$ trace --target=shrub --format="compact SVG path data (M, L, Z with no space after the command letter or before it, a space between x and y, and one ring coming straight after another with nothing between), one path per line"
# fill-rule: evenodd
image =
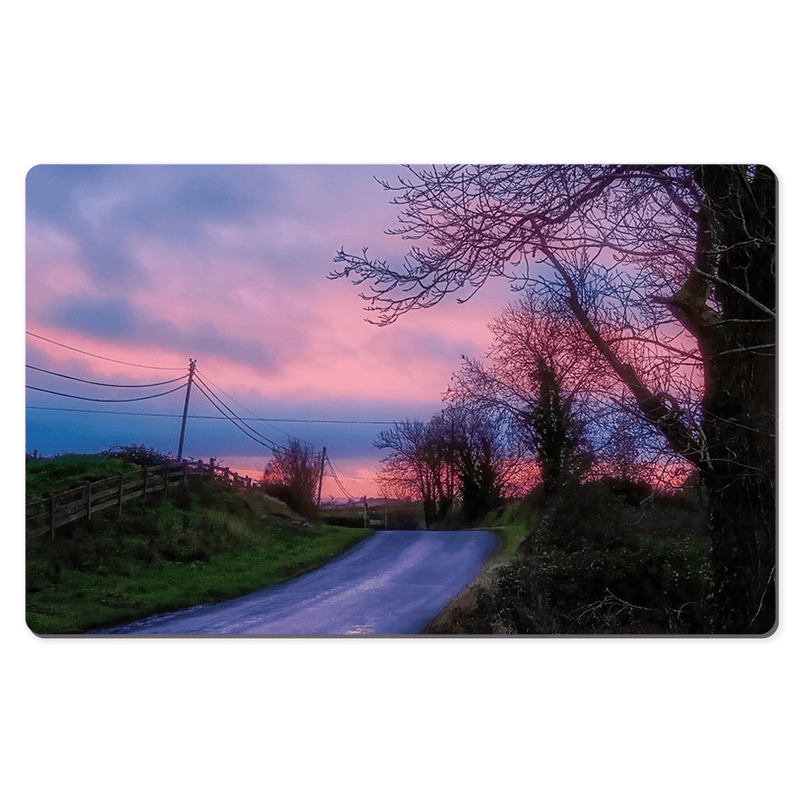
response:
M165 454L143 444L133 444L122 446L116 446L99 454L112 458L121 459L127 462L141 466L157 466L172 460L171 454Z
M489 589L478 593L475 609L465 623L470 633L693 633L702 631L704 603L707 592L708 554L707 521L702 511L658 502L639 508L629 505L628 494L605 482L568 487L548 501L540 523L526 541L517 561L495 571Z
M341 527L360 528L364 528L364 523L363 516L332 515L326 514L321 517L321 521L327 524Z
M314 499L301 487L276 482L266 481L262 481L260 485L263 491L269 496L277 499L284 503L295 512L303 516L314 518L317 516L317 508Z

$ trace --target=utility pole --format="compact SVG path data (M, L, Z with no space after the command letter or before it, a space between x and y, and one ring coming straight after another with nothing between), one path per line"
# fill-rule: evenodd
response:
M326 449L324 446L322 450L320 473L318 491L318 510L321 505L321 497L322 487L324 472L326 453Z
M183 414L182 423L177 456L179 462L182 458L185 432L189 403L190 393L196 364L196 360L189 358L189 374Z

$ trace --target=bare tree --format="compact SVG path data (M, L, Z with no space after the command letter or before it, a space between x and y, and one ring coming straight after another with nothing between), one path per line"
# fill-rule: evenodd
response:
M461 496L465 518L475 520L498 505L501 499L516 488L515 483L525 460L503 430L502 420L461 407L450 406L427 422L411 421L396 423L377 435L375 446L390 451L382 461L382 469L377 479L388 495L399 497L409 496L422 501L426 524L430 524L447 513L456 497Z
M506 417L491 410L478 411L466 405L451 404L431 421L434 434L444 443L454 487L461 496L463 517L469 522L475 521L500 505L503 499L519 493L521 483L530 471L530 459Z
M431 434L429 425L418 420L394 423L389 429L380 431L374 443L379 449L389 450L389 454L381 460L382 468L377 478L379 484L389 496L413 498L422 501L426 525L432 523L437 517L439 503L445 496L447 457L444 444Z
M620 381L641 415L681 458L696 468L709 493L713 542L712 633L763 633L775 623L775 376L776 179L767 167L630 165L522 166L459 166L408 171L395 185L386 184L400 210L399 227L391 232L416 241L399 270L361 253L338 252L335 260L344 266L331 277L349 277L367 289L361 294L379 324L388 324L409 310L433 306L454 290L471 295L493 277L503 277L529 288L580 327L610 374Z
M464 358L461 369L454 375L445 398L484 413L501 413L515 422L518 435L541 462L543 478L565 454L546 433L544 410L550 405L554 432L559 427L580 445L575 454L583 465L581 471L590 476L599 477L619 467L622 444L616 438L627 437L625 451L633 457L634 452L630 440L635 437L637 462L647 459L650 465L648 477L662 484L681 485L693 469L685 461L683 469L675 469L675 456L662 439L649 425L643 424L638 408L627 394L623 383L611 373L580 326L556 309L548 307L537 293L527 292L489 324L494 339L484 359ZM552 417L557 408L562 412Z
M295 439L290 439L288 448L277 451L266 465L263 474L262 485L267 492L285 501L297 512L309 516L314 516L317 510L316 505L317 490L321 468L320 457L310 445L306 445Z

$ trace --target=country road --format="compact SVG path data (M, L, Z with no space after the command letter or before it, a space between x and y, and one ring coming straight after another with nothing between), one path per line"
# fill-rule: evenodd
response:
M466 586L497 547L497 536L485 531L384 531L377 533L321 568L281 584L231 600L155 616L124 625L92 632L97 634L250 636L289 635L395 635L419 633L455 595Z

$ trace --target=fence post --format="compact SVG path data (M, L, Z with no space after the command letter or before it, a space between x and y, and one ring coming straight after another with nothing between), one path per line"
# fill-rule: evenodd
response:
M123 493L124 473L121 472L119 476L118 491L117 518L118 519L120 518L122 513L123 497Z
M187 464L186 460L183 461L182 474L182 484L185 485L187 481Z
M229 467L225 466L223 472L224 478L227 483L230 480L229 473Z
M212 477L216 476L215 475L216 465L216 459L214 458L210 458L209 463L209 471Z
M163 492L163 497L166 498L167 494L169 473L168 472L169 467L168 464L164 464L163 469L163 477L164 481Z
M143 467L143 496L145 499L147 494L148 472L148 468L145 464Z
M91 484L90 480L85 482L86 492L86 498L85 502L86 512L87 519L91 519Z
M51 539L54 539L55 523L55 495L51 495L49 504L50 516L50 531Z
M251 480L250 476L246 476L245 479L245 485L247 489L251 489Z

